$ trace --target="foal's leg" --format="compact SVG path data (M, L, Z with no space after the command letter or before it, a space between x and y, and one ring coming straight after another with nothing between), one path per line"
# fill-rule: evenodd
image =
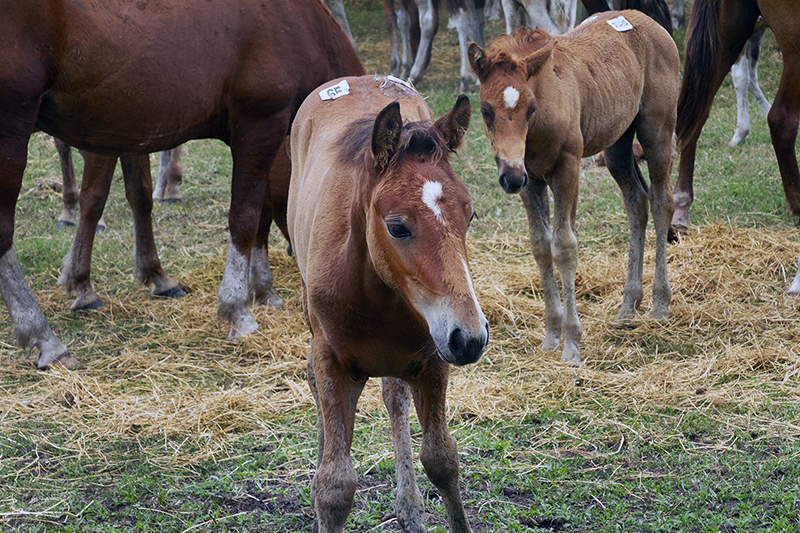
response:
M352 506L357 484L357 479L350 456L357 401L366 381L354 381L350 372L338 366L333 356L332 349L313 337L310 359L309 383L315 393L318 409L318 466L312 485L312 500L316 511L314 531L321 533L341 533Z
M533 254L539 269L545 303L545 322L546 328L545 337L540 349L547 351L555 350L558 346L562 328L563 312L551 247L552 239L547 185L542 180L530 179L527 186L521 190L520 195L526 210L528 220L530 240Z
M153 287L151 291L152 296L174 298L185 296L185 292L180 287L176 281L166 275L160 263L155 245L151 217L153 203L149 156L144 154L136 156L121 156L120 159L125 186L126 197L132 211L134 227L134 247L133 251L134 267L133 271L134 277L146 285L152 283Z
M800 216L800 175L795 150L795 146L800 118L800 54L800 36L791 36L788 43L779 41L781 48L784 52L784 65L780 84L773 104L768 116L768 121L772 142L778 162L787 203L787 213L791 216Z
M182 198L180 190L183 176L183 169L181 160L182 150L181 145L171 150L165 150L160 153L160 161L156 185L153 192L153 200L162 201L169 204L180 202Z
M113 156L103 156L86 152L84 156L84 170L80 196L80 216L77 230L69 251L64 260L61 274L57 284L65 287L68 295L76 295L76 299L71 306L71 310L88 310L104 306L98 295L92 288L90 279L92 247L97 226L103 212L109 191L117 158Z
M396 475L397 479L397 492L395 506L395 512L399 523L405 533L424 533L422 496L417 486L410 435L409 409L411 400L411 388L403 381L396 378L385 377L382 381L383 400L390 417L393 436Z
M575 278L578 260L578 248L574 230L578 196L580 159L566 154L563 156L567 160L561 164L552 177L551 185L554 199L554 222L553 259L561 278L564 318L562 325L562 335L564 343L561 361L576 365L580 363L579 344L582 334L582 327L577 314L575 288Z
M615 144L605 150L606 164L611 174L621 189L629 225L630 239L627 275L623 291L623 301L616 317L616 321L627 321L633 319L643 297L642 280L644 243L648 214L647 185L635 161L632 144L635 131L632 126Z
M451 533L467 533L471 532L462 501L459 485L459 465L456 444L447 427L446 404L446 392L449 369L445 362L435 361L436 368L423 369L419 383L412 387L415 406L422 429L423 437L420 453L420 458L427 476L440 492L444 504Z

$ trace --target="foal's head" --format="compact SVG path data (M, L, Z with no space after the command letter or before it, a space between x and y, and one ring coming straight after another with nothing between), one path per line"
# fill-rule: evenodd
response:
M524 163L525 145L529 123L533 119L536 109L536 98L528 83L529 79L534 76L551 55L553 48L551 37L543 31L521 28L512 34L498 37L487 51L475 43L470 44L468 53L471 68L480 81L481 114L483 119L485 131L498 167L500 184L506 193L516 193L526 185L528 178Z
M400 293L409 306L426 324L442 360L457 365L472 363L479 359L488 341L488 323L477 301L469 272L465 239L468 226L474 214L474 208L465 186L456 176L448 161L449 154L461 146L470 118L470 102L463 94L449 113L435 122L414 122L403 125L399 104L395 102L384 108L372 123L370 146L365 152L365 174L359 200L365 216L367 244L373 267L385 284Z

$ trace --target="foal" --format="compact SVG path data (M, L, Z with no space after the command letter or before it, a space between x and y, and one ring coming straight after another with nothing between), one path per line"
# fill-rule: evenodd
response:
M604 150L608 168L622 190L631 232L628 272L617 321L630 320L642 299L642 263L649 198L657 238L652 317L666 319L671 296L666 267L666 237L673 208L670 179L679 72L678 49L665 29L637 10L597 14L566 35L552 37L542 31L525 28L497 38L487 52L474 43L470 46L470 65L480 81L481 111L487 136L498 166L500 184L507 193L520 193L527 212L532 249L540 271L546 308L546 335L541 349L555 350L562 335L564 344L561 361L578 364L582 329L576 310L574 282L578 258L575 224L581 159ZM635 161L631 144L636 134L647 159L652 188L648 186ZM552 190L554 201L554 228L551 236L548 187ZM563 311L554 268L560 272L563 294Z
M452 532L470 532L458 486L458 459L455 442L447 429L445 398L450 364L463 365L478 361L488 341L488 324L477 301L468 268L465 235L474 211L468 192L452 170L447 157L461 145L470 117L469 99L462 95L449 113L434 123L425 101L410 87L389 77L365 76L334 80L310 95L299 109L291 134L292 170L288 207L288 229L303 281L303 309L313 337L307 372L318 410L318 467L311 490L319 533L341 532L354 500L357 479L349 458L357 400L368 378L383 376L384 400L392 420L398 481L397 518L406 532L423 532L421 499L413 474L408 415L411 396L423 431L420 459L429 478L442 494Z

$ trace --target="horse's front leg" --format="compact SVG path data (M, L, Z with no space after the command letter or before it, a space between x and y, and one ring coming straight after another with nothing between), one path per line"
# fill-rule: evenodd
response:
M409 411L411 399L411 391L409 386L401 379L385 377L382 382L383 400L390 417L393 436L396 475L397 479L397 492L395 504L395 512L400 525L406 533L424 533L423 512L422 498L417 485L411 444L410 431Z
M133 273L135 278L145 284L154 284L150 294L156 297L178 298L186 295L176 281L166 275L160 263L155 244L152 226L152 211L153 203L149 156L145 155L119 157L121 164L125 186L126 197L132 211L134 227L134 247L133 252L134 266Z
M441 360L432 361L432 368L426 368L421 372L419 382L411 386L416 410L422 428L423 438L420 453L420 458L427 476L440 492L444 504L451 533L470 533L471 529L467 519L459 487L459 464L456 444L447 427L446 402L446 391L449 373L449 367Z
M582 334L582 327L576 310L575 278L578 260L578 247L574 231L579 187L579 158L564 154L565 161L555 170L551 179L554 202L554 215L553 219L554 237L552 245L553 259L561 278L564 318L562 325L562 336L564 344L561 361L576 365L580 364L579 345Z
M250 290L249 279L251 253L256 241L270 168L289 127L290 111L288 109L266 120L259 120L241 124L236 129L236 135L231 143L233 163L233 173L231 189L231 206L229 212L229 225L231 240L228 250L225 268L218 292L219 303L218 316L232 325L228 338L234 339L251 334L259 328L248 307Z
M320 533L338 533L342 531L353 504L357 483L357 479L350 456L357 401L366 381L354 381L350 372L338 365L330 346L314 337L312 343L309 366L309 383L314 391L318 407L318 465L312 484L312 499L315 511L314 531Z
M525 207L528 220L530 240L533 254L539 270L545 303L545 337L540 349L546 351L553 351L558 347L561 334L563 311L551 246L552 236L550 225L550 213L547 186L543 180L531 179L528 184L520 193L521 198Z
M57 284L65 287L68 295L75 295L76 299L71 306L71 310L85 310L94 309L104 306L98 295L92 288L90 278L93 242L98 222L102 216L109 191L117 158L113 156L103 156L86 152L84 156L84 170L80 196L80 213L78 227L70 249L64 260L61 274Z

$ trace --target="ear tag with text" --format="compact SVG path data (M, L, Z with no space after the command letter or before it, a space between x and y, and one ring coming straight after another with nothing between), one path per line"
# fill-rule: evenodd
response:
M349 85L346 79L330 87L324 89L319 92L319 96L323 101L328 100L333 100L342 96L349 94Z
M606 22L613 27L616 31L620 32L624 32L633 29L633 26L621 15L617 17L609 20Z

